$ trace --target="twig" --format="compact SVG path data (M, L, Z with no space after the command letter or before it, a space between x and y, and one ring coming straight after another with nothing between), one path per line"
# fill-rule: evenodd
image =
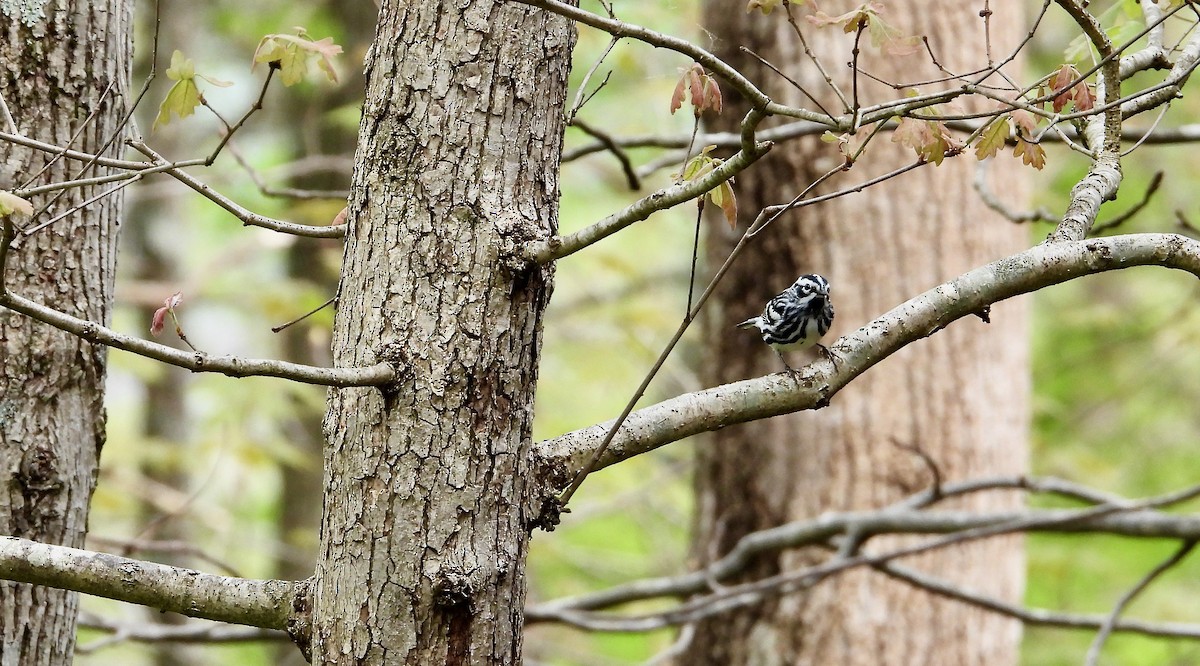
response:
M284 233L315 238L336 238L345 236L345 229L344 225L332 226L315 226L303 225L271 218L254 213L214 190L209 186L179 169L172 168L165 170L168 174L235 216L247 226L257 226ZM161 164L165 164L169 162L139 139L130 141L131 146Z
M225 127L225 131L219 143L205 161L205 166L211 166L226 144L231 140L233 135L243 126L253 114L263 108L263 102L273 76L279 65L272 62L267 69L267 74L257 97L250 107L232 127L220 114L201 97L201 103L215 115Z
M1105 620L1089 648L1085 661L1085 666L1095 666L1099 659L1100 654L1107 639L1111 634L1121 614L1131 601L1147 587L1158 577L1182 561L1193 550L1198 542L1194 539L1184 541L1176 552L1149 572L1136 584L1121 597Z
M1104 232L1118 227L1141 212L1148 204L1161 185L1165 172L1159 171L1154 174L1145 191L1140 201L1135 204L1130 209L1108 221L1094 226L1090 232L1090 236L1098 236Z
M0 293L0 305L96 344L101 344L133 353L197 372L215 372L234 377L261 376L278 377L311 384L340 387L384 385L394 380L396 371L388 362L361 368L324 368L274 360L244 358L232 356L215 356L198 352L191 353L122 334L93 322L81 319L25 299L9 292Z
M273 333L278 333L293 325L294 325L315 314L334 303L335 303L338 297L335 295L319 306L300 316L281 325L275 326L270 329Z
M630 189L636 191L641 190L640 180L626 151L618 145L608 133L598 130L576 117L572 117L570 124L599 141L619 162L625 175Z
M1020 621L1027 626L1067 629L1099 629L1107 618L1099 615L1088 615L1057 612L1036 608L1027 608L961 588L949 582L926 574L917 570L892 563L880 563L871 567L897 580L926 591ZM1113 627L1114 631L1159 637L1200 640L1200 625L1119 619Z
M587 102L607 84L611 75L611 70L593 92L585 96L587 85L592 77L609 54L619 41L619 37L613 36L608 45L586 73L580 84L574 101L566 116L567 125L573 124L577 114Z

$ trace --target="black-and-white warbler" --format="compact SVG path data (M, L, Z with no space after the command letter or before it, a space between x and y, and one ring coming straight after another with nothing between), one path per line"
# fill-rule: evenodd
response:
M769 301L761 314L739 323L738 328L757 328L765 342L774 349L789 371L793 370L781 352L800 349L815 345L833 362L831 351L816 342L828 332L835 314L830 299L830 289L828 281L820 275L808 274L799 277L792 285Z

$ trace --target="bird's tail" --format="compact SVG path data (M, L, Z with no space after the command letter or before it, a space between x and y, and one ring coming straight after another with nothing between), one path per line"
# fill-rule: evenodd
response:
M742 329L756 327L759 317L753 317L736 325L736 328Z

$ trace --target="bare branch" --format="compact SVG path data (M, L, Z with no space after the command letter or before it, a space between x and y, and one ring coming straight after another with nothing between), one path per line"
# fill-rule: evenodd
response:
M97 552L40 543L14 537L0 536L0 577L13 581L50 586L175 612L188 616L272 629L286 629L296 591L294 583L289 581L242 579L215 575Z
M1137 234L1045 244L968 272L901 305L831 345L840 359L836 370L825 361L801 369L798 380L782 373L728 384L677 397L631 413L605 455L598 461L597 470L691 435L740 423L822 406L847 383L896 351L996 302L1086 275L1140 265L1155 265L1184 270L1200 277L1200 242L1175 234ZM611 425L609 421L540 442L536 448L548 469L560 466L578 470L599 446Z
M599 241L635 223L646 219L653 213L701 196L745 169L767 153L770 143L759 143L752 152L741 150L718 167L699 179L678 183L658 191L631 204L621 211L574 233L532 243L526 247L526 255L532 262L543 263L563 258Z
M894 507L870 512L825 514L813 520L755 532L742 538L730 553L702 571L675 576L638 581L598 593L552 602L527 610L527 620L565 622L594 629L613 631L644 631L692 622L760 602L764 599L809 588L830 577L856 567L875 566L901 558L975 540L1021 532L1095 532L1144 537L1166 537L1192 540L1200 535L1200 515L1180 516L1151 510L1193 499L1200 494L1200 485L1138 501L1120 501L1077 510L1042 510L989 514L966 512L905 512ZM753 554L770 550L831 543L835 536L853 534L863 539L875 534L944 534L948 535L881 553L837 557L825 563L730 587L690 600L664 612L620 617L587 612L591 609L658 597L680 597L707 591L711 583L743 570Z
M222 195L192 176L179 169L167 169L166 173L170 175L238 218L247 226L258 226L276 231L295 235L318 238L339 238L345 236L345 225L317 226L303 225L271 218L254 213L236 203L231 199ZM131 146L161 164L170 163L164 157L151 149L141 140L130 141Z
M1095 666L1099 659L1100 653L1106 640L1112 632L1122 612L1134 598L1144 590L1159 576L1185 559L1196 546L1197 540L1193 538L1183 542L1177 551L1149 572L1132 588L1123 595L1105 620L1090 647L1087 654L1085 662L1086 666Z
M1066 629L1078 629L1095 630L1102 626L1107 617L1099 615L1066 613L1037 608L1027 608L961 588L949 582L894 563L882 563L872 567L895 579L930 592L1021 621L1024 625ZM1113 627L1114 631L1158 637L1200 640L1200 625L1166 622L1150 622L1138 620L1118 619Z
M80 614L79 627L107 633L111 636L91 644L77 646L76 653L91 653L116 642L127 641L146 643L197 643L212 644L269 641L292 641L285 631L202 621L189 622L181 625L151 624L144 622L121 623L83 610Z
M546 10L608 33L617 38L631 38L655 47L667 49L688 56L726 81L743 95L752 108L767 114L794 117L831 125L834 120L825 115L803 109L785 106L774 102L738 71L711 53L686 40L673 37L636 25L594 14L557 0L510 0Z
M77 336L94 344L101 344L133 353L197 372L215 372L234 377L263 376L278 377L310 384L340 387L385 385L395 378L395 370L387 363L361 368L324 368L268 359L250 359L232 356L215 356L199 352L187 352L164 345L122 334L93 322L77 318L5 291L0 284L0 305Z

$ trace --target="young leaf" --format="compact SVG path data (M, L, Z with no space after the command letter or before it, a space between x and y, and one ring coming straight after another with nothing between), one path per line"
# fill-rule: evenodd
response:
M1045 152L1041 145L1026 141L1024 137L1019 135L1016 144L1014 148L1013 155L1022 159L1023 164L1032 166L1036 169L1041 170L1045 165Z
M731 229L736 227L737 217L737 209L736 198L729 180L723 182L708 193L709 199L715 204L720 206Z
M722 98L719 87L715 79L705 72L702 66L696 62L687 69L682 71L681 77L677 83L671 98L670 112L674 114L682 105L686 93L689 97L696 116L700 116L707 109L719 114L722 107Z
M17 196L6 190L0 190L0 217L8 216L15 212L25 215L32 215L33 211L32 204L27 200Z
M166 317L169 313L173 315L174 308L179 306L182 302L182 292L178 292L165 299L162 306L154 312L152 319L152 324L150 330L151 334L155 336L160 335L164 327Z
M975 155L979 161L996 155L1008 139L1010 128L1007 116L1001 116L992 120L984 129L979 136L975 145Z
M307 74L309 56L317 57L317 67L325 73L331 82L338 82L337 73L333 66L332 58L342 52L342 47L333 43L332 37L328 37L317 41L311 40L303 27L295 27L296 35L278 34L268 34L261 39L254 53L253 64L266 63L279 69L282 83L286 86L290 86L303 80Z
M941 121L901 118L891 138L892 142L911 147L922 159L940 165L949 151L962 149L953 139L947 127Z
M193 114L196 107L204 100L196 82L197 77L219 87L228 87L233 83L196 73L194 63L191 59L185 58L181 51L175 50L172 55L171 64L166 73L168 78L177 82L169 90L160 107L152 128L167 124L170 120L172 114L182 119Z
M751 12L757 9L765 15L769 15L774 9L780 5L782 0L749 0L746 9L747 13ZM799 3L791 3L794 4L801 4Z

